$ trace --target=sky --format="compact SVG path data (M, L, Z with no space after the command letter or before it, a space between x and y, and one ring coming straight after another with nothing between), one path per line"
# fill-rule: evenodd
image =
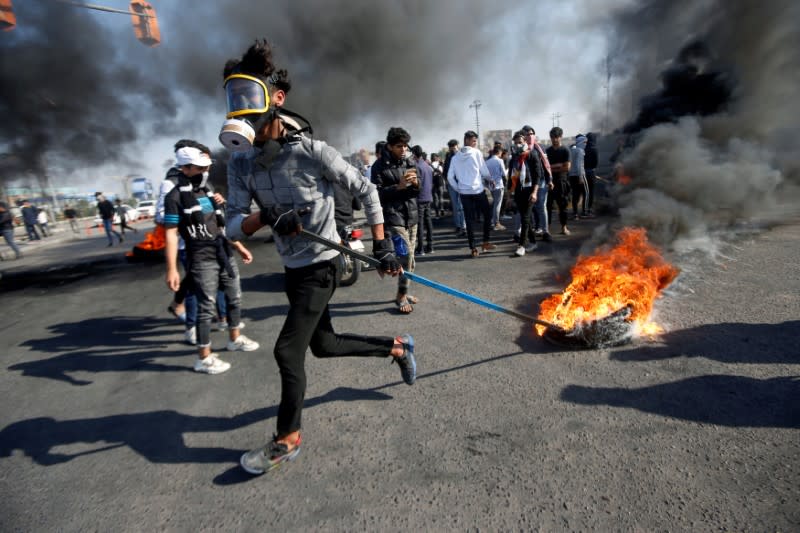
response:
M625 132L627 147L622 160L631 185L612 189L618 215L611 225L642 225L657 243L677 249L707 246L707 237L716 230L771 213L778 201L799 203L800 161L795 154L800 127L795 96L800 92L800 4L794 0L576 0L572 1L396 0L228 0L224 1L150 0L158 14L162 43L152 48L135 41L129 16L82 9L58 0L14 1L18 27L0 34L0 184L40 181L114 193L122 191L120 177L137 174L152 179L156 187L173 161L172 145L180 138L193 138L221 151L217 136L225 117L222 70L227 59L238 58L259 37L271 42L278 68L286 68L294 85L284 106L310 119L317 137L346 153L372 147L393 126L403 126L426 152L436 151L476 126L472 101L480 100L480 131L518 128L530 123L545 140L556 113L566 136L593 131ZM124 0L95 0L94 4L126 9Z

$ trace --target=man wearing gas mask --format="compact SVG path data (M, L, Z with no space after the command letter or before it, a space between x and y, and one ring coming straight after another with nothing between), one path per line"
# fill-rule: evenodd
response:
M402 272L390 240L384 236L382 210L375 187L326 143L310 138L311 126L303 117L283 107L291 87L287 72L274 67L271 48L267 42L258 40L245 53L240 60L229 60L224 69L224 84L227 100L227 119L220 134L220 141L232 152L228 169L228 226L230 239L240 239L267 225L272 226L277 249L285 266L285 291L291 306L273 351L281 374L282 391L277 420L277 431L270 442L243 455L240 464L250 474L261 474L297 456L301 443L301 416L306 385L304 358L308 346L316 357L329 358L348 356L369 357L392 357L399 365L403 379L409 386L415 382L414 338L407 334L394 337L373 337L335 334L327 305L336 288L337 278L335 257L339 253L298 235L302 227L338 242L334 217L334 185L337 181L360 200L372 230L374 255L381 263L378 273L396 276ZM256 213L250 210L252 200L261 208Z

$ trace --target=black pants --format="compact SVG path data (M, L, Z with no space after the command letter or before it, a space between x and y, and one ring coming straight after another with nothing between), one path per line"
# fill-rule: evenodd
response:
M572 197L572 205L573 215L585 214L587 210L587 204L589 192L586 180L581 176L569 176L570 185Z
M596 178L596 174L595 169L586 169L586 179L588 191L587 209L590 213L593 208L594 193Z
M548 195L547 204L548 220L552 221L553 204L557 204L559 215L560 225L565 226L568 218L567 213L568 200L570 191L568 182L566 176L560 178L554 177L554 187Z
M534 205L530 200L530 196L533 190L533 187L519 187L514 195L514 200L516 204L520 217L521 226L520 231L520 238L519 245L525 247L529 242L535 242L535 235L531 227L531 217Z
M285 268L285 291L291 305L273 352L280 370L282 388L277 420L277 434L281 436L300 429L302 409L306 387L304 364L307 348L310 347L313 355L319 358L328 358L349 356L362 357L388 357L394 344L394 337L371 337L335 333L332 326L328 303L336 288L337 273L335 263L328 261L322 262L296 269Z
M132 227L128 225L126 221L123 221L119 223L119 225L121 234L124 235L126 229L136 232L138 231L137 229Z
M491 206L484 192L477 194L461 194L460 196L464 212L468 241L471 250L476 248L472 223L480 213L483 217L483 243L488 243L491 229Z
M417 247L416 252L419 253L423 250L423 237L425 237L425 251L429 251L432 249L433 235L433 227L431 209L432 205L431 202L418 202L418 208L419 220L418 224L419 232L417 238Z

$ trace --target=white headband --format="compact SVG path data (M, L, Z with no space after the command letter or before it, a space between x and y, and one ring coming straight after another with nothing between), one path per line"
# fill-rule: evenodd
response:
M176 151L175 155L176 157L176 163L178 166L193 165L200 167L206 167L211 166L212 162L208 155L195 147L182 147Z

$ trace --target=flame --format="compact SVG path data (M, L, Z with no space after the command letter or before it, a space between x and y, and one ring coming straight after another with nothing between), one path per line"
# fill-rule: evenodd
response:
M165 234L165 230L163 224L156 224L155 229L151 232L147 232L143 241L137 244L136 247L148 251L157 251L165 248L166 241Z
M647 240L644 228L623 228L617 235L618 242L612 249L598 249L594 256L580 257L571 271L572 281L563 293L551 295L541 303L539 318L560 326L569 331L579 325L603 318L627 306L631 309L630 318L638 334L654 335L660 331L660 327L649 320L655 298L668 286L680 271L664 260L659 251ZM543 334L546 327L537 325L536 329L539 335Z

